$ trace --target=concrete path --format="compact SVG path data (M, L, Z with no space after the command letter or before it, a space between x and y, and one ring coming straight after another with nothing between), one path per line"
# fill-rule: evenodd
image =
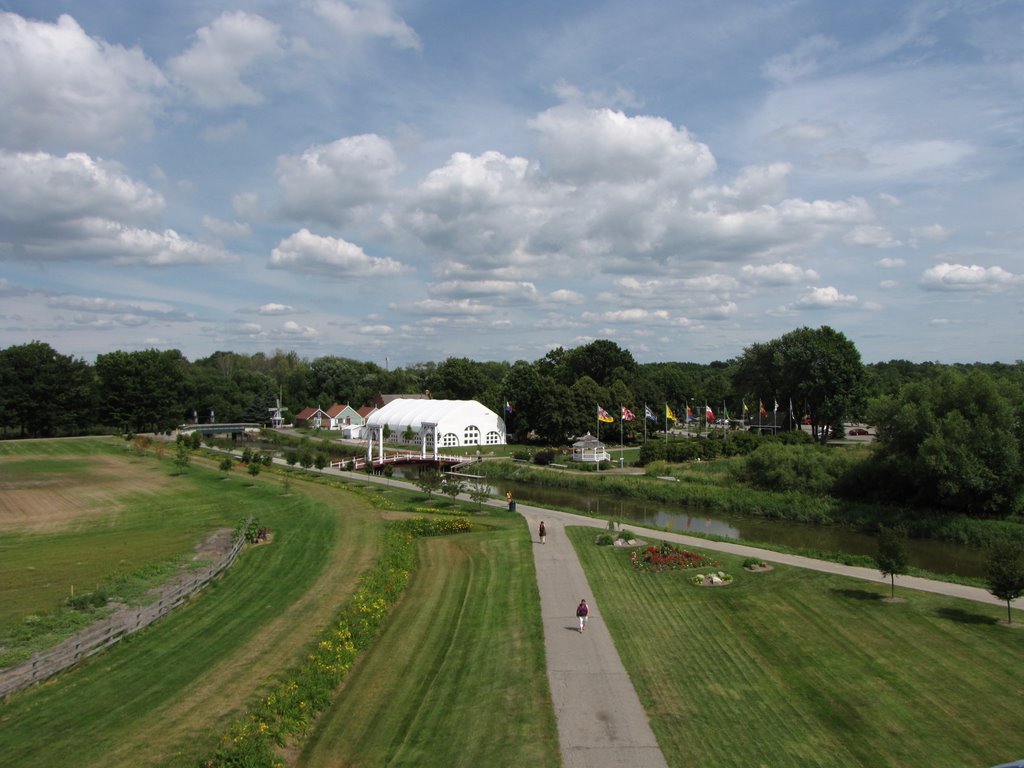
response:
M550 686L557 721L563 764L567 768L656 768L667 765L650 727L647 717L601 617L600 605L592 593L573 547L564 534L565 523L575 524L574 516L517 503L517 510L528 522L531 532L540 598ZM590 607L587 630L580 634L574 611L582 597ZM547 533L546 544L540 544L538 530L541 519L545 521Z

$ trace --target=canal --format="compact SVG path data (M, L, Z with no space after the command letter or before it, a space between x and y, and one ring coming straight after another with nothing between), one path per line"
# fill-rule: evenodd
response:
M603 520L615 520L625 527L633 523L663 528L680 533L710 534L746 542L799 548L824 552L874 556L877 551L876 538L839 526L823 526L793 521L770 520L756 517L729 517L697 509L638 499L624 499L594 492L543 487L522 483L501 481L500 485L491 484L492 495L502 497L510 490L515 499L527 504L577 512ZM936 573L984 578L988 554L983 550L934 540L912 539L906 543L909 565ZM417 470L410 468L395 472L397 476L412 480Z

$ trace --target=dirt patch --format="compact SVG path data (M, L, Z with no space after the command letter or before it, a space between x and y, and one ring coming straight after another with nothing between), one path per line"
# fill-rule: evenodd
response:
M0 484L0 532L23 531L33 533L49 532L71 528L78 522L115 513L123 507L120 501L126 494L160 492L170 481L169 477L151 464L144 466L134 463L129 456L94 455L87 458L76 457L72 461L79 467L87 461L87 469L65 474L60 472L60 458L47 457L40 460L53 466L53 471L20 478L16 471L5 475Z
M744 566L745 570L752 573L769 572L774 570L773 566L769 565L755 565L751 566Z

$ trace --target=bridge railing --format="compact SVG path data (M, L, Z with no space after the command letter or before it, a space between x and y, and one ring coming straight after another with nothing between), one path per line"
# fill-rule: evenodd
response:
M382 460L375 456L371 461L371 466L378 467L391 464L432 462L436 460L440 464L462 465L475 462L475 458L469 459L463 455L439 454L435 457L431 452L425 455L419 452L396 452L386 453ZM358 457L353 459L331 462L330 467L336 469L347 469L354 463L354 470L360 470L365 469L367 461L366 457Z

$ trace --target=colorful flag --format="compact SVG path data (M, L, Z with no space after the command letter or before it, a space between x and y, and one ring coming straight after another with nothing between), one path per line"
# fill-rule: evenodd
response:
M623 406L621 409L621 417L623 421L631 421L635 419L635 414L627 408Z
M742 400L742 411L744 416L749 413L749 409L747 405L744 400L743 402Z
M727 406L723 401L723 404L722 415L725 420L729 420L730 418L729 413L727 407Z
M599 405L597 407L597 417L599 422L610 423L614 421L613 417Z
M759 400L759 412L762 417L767 417L768 415L767 411L764 406L763 402Z
M705 409L705 418L708 424L715 422L715 415L713 411L710 406L706 404Z
M687 402L686 407L686 422L694 421L695 417L693 412Z
M653 421L657 421L657 417L653 411L645 404L644 408L645 410L645 419Z
M509 414L513 412L513 409L509 401L506 401L505 406L505 414Z
M673 421L677 420L675 415L669 406L666 403L666 418Z

